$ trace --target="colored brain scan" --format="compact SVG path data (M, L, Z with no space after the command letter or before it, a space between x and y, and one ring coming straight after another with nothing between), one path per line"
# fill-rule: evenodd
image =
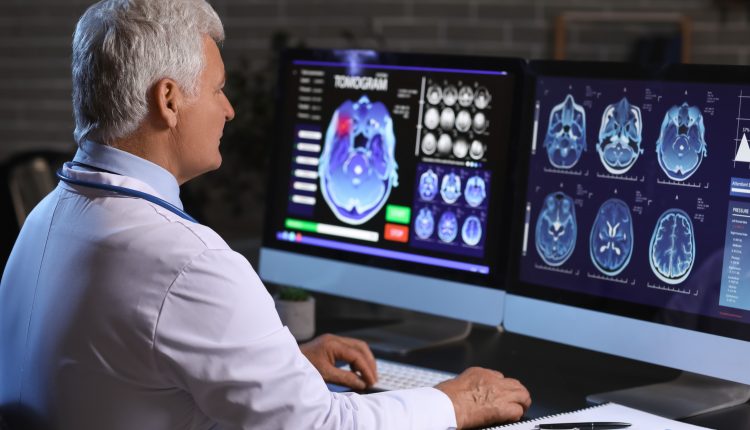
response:
M622 174L628 171L635 163L639 155L644 152L641 148L642 132L642 120L640 108L629 103L624 96L619 102L610 105L604 110L599 135L599 141L596 149L603 165L607 171L613 174Z
M461 179L458 175L453 172L443 176L441 183L440 189L440 193L444 201L449 204L453 204L458 200L461 195Z
M550 163L556 168L567 169L572 168L579 160L582 154L586 149L586 116L583 107L577 104L571 95L567 95L563 102L557 105L551 110L547 132L544 144Z
M666 211L659 217L650 241L649 256L650 263L653 273L662 281L668 284L679 284L687 278L692 268L696 253L695 236L692 222L688 214L680 209L673 208Z
M458 97L458 101L461 106L466 107L471 106L474 100L474 93L472 88L468 86L464 86L459 90Z
M483 87L477 89L475 96L474 105L479 109L484 109L488 106L491 99L491 95L487 89Z
M554 192L545 197L535 228L535 243L538 254L548 266L560 266L571 256L576 244L577 226L574 202L572 198L561 192Z
M455 87L451 85L446 87L443 91L443 101L446 106L453 106L456 102L458 98L458 92Z
M423 154L430 155L434 154L437 148L437 141L433 133L427 133L422 137L421 147Z
M458 220L455 214L451 211L445 211L440 217L438 224L438 236L440 240L444 242L449 243L454 241L458 233Z
M454 142L453 147L453 154L456 158L463 159L467 155L469 150L469 146L466 140L461 137Z
M426 98L429 103L435 105L439 103L442 97L442 91L440 87L435 85L431 85L428 89Z
M432 234L434 230L434 218L433 214L431 210L427 208L421 208L415 220L414 230L416 235L420 238L424 240L429 238Z
M464 195L466 201L469 206L474 207L480 206L486 197L486 185L484 179L476 175L471 177L467 180Z
M442 110L440 118L440 127L444 130L448 130L452 129L455 121L455 114L452 108L446 108Z
M439 125L440 119L440 114L436 108L429 108L426 112L424 118L424 126L430 130L434 130Z
M697 107L684 103L680 106L674 106L668 110L662 124L659 138L656 145L656 150L659 164L666 175L671 179L677 181L683 181L687 179L697 171L703 158L707 156L707 144L704 137L705 129L702 114Z
M334 112L326 133L324 146L318 168L321 191L326 202L338 219L346 224L359 225L369 220L382 208L389 196L392 187L398 187L397 163L394 157L394 151L396 143L391 116L383 103L370 101L367 96L362 96L357 102L345 101Z
M449 154L452 150L453 142L451 138L448 134L441 134L438 140L437 147L438 152L443 155Z
M609 276L616 276L629 264L633 248L633 223L630 211L626 203L621 200L612 198L604 202L599 209L593 224L590 237L590 253L593 264L602 273Z
M482 235L482 225L479 219L476 216L472 215L465 219L461 230L462 240L468 245L472 246L476 246L480 242Z
M461 132L468 132L472 125L472 118L469 112L465 110L461 110L458 114L456 118L455 125L457 130Z
M436 173L431 169L429 169L420 176L419 185L419 193L421 198L425 200L430 201L434 199L438 192L438 177Z
M469 154L472 159L479 160L483 158L485 153L485 148L481 141L477 140L473 140L470 146Z

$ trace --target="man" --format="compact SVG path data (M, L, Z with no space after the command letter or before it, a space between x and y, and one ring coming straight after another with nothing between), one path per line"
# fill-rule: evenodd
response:
M73 161L62 168L60 185L29 215L15 246L0 284L0 332L3 349L0 365L0 402L22 402L45 414L51 413L63 429L205 429L212 428L429 429L460 428L518 419L530 403L528 392L519 382L487 369L471 369L437 387L365 395L329 393L323 380L362 389L376 381L375 361L365 343L328 335L300 347L279 320L270 297L249 263L209 229L182 212L178 185L220 166L219 144L224 124L235 115L223 91L224 68L217 44L225 37L218 16L204 0L104 0L88 9L77 24L73 44L73 99L78 151ZM358 373L336 369L335 360L349 361Z

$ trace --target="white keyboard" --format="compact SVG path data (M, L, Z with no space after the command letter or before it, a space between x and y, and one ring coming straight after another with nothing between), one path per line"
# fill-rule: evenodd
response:
M381 359L376 359L378 375L378 381L373 388L374 390L385 391L426 387L432 387L444 381L455 377L457 375L447 372L439 371L412 365L398 363Z

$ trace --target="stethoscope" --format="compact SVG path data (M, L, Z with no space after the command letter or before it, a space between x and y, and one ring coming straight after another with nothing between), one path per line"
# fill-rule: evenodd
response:
M56 171L56 176L65 183L80 186L113 192L123 195L142 199L148 201L166 209L186 220L196 223L199 222L184 211L170 203L160 198L144 192L124 187L101 183L85 181L73 178L64 174L62 168ZM78 162L70 162L71 165L76 165L96 170L112 173L105 170L101 169Z

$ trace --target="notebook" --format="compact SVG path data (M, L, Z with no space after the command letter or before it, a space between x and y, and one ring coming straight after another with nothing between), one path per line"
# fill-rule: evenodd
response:
M698 430L707 428L679 422L614 403L607 403L570 412L547 416L531 420L495 427L487 428L486 430L508 429L525 430L537 430L539 424L552 423L587 422L625 422L633 425L622 430Z

